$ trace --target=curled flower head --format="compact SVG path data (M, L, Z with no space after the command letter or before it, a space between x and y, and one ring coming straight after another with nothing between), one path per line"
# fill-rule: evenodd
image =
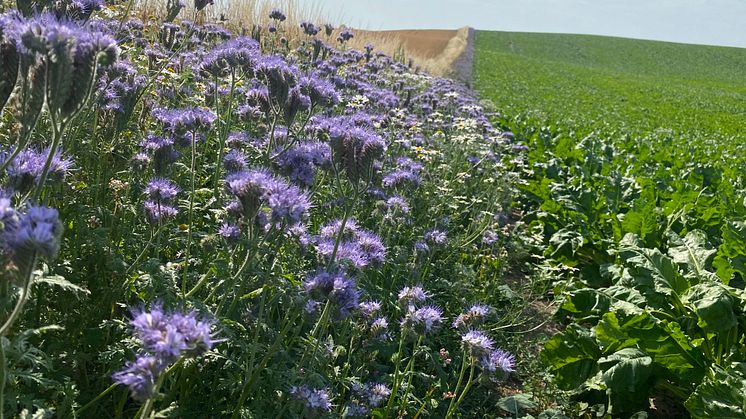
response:
M515 371L515 359L514 355L500 349L496 349L480 358L480 365L485 372L500 376Z
M40 206L31 206L26 210L25 214L21 215L17 224L5 227L4 240L11 251L15 262L21 266L26 266L30 258L34 255L38 255L52 261L59 251L63 225L59 220L59 215L56 209Z
M343 271L333 272L321 271L309 277L304 281L303 286L306 293L311 300L318 301L327 300L335 306L339 317L347 317L350 313L358 308L359 302L360 292L354 279L349 277Z
M156 357L147 355L137 356L136 361L127 363L124 369L113 374L112 378L116 383L128 386L134 399L140 401L144 401L152 397L156 378L160 373L163 367L160 361Z
M461 336L462 343L472 356L477 357L488 355L493 350L494 342L491 338L482 332L477 330L470 330Z
M475 303L465 311L467 312L461 314L453 321L452 326L457 329L466 329L471 326L476 326L482 323L492 312L492 307L479 303Z
M401 323L402 328L410 329L419 334L426 334L432 332L439 327L443 320L442 311L440 308L433 306L426 306L416 309L411 306L407 310L407 312Z
M327 389L312 389L305 385L298 387L295 386L290 389L290 394L294 396L298 400L303 403L305 407L313 411L328 412L332 409L331 397Z
M148 183L145 189L145 194L151 199L156 201L167 202L175 198L180 189L177 185L168 179L160 178L153 178Z
M426 293L421 285L415 286L406 286L401 289L398 294L398 302L401 306L405 306L418 304L424 302L428 298L428 294Z
M273 9L270 13L269 15L270 19L276 20L277 21L282 22L286 20L286 16L281 10L277 9Z

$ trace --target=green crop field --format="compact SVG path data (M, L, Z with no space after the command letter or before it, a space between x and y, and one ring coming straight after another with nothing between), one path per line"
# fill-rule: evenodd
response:
M689 131L722 133L728 135L746 135L746 49L691 45L595 36L497 32L478 32L476 39L477 84L482 94L492 99L511 114L533 111L539 117L592 125L607 124L625 127L637 133L661 127Z
M492 32L477 32L475 54L476 90L495 105L497 123L514 132L516 140L528 148L528 159L522 167L523 182L518 203L525 224L540 237L539 262L534 268L535 277L553 277L557 332L547 331L540 357L548 385L545 390L525 389L535 399L556 401L547 405L574 417L746 417L746 313L746 201L746 187L743 174L746 133L746 49L688 45L593 36Z

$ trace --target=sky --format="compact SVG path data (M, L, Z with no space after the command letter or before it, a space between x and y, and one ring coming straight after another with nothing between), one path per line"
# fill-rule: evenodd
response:
M375 30L388 29L433 29L469 26L478 29L508 31L592 34L699 44L746 47L746 0L297 0L300 5L314 5L333 21L353 27Z

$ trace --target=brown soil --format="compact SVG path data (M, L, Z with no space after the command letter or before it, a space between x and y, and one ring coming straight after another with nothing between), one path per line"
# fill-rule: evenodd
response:
M445 49L448 43L453 37L457 35L457 30L388 30L386 31L369 31L369 32L385 36L389 36L401 39L406 49L410 51L416 51L419 56L430 58L440 55Z

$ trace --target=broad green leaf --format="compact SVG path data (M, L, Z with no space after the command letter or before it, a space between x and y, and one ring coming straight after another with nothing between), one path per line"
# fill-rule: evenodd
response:
M607 357L599 359L598 364L603 372L601 379L606 387L606 391L609 398L609 413L617 416L623 412L633 412L647 406L648 400L649 380L652 370L652 358L636 348L624 348Z
M710 376L698 386L685 403L686 408L693 418L697 419L701 418L736 419L746 418L746 380L743 375L732 370L724 371L720 369L713 369Z
M527 410L535 409L537 407L536 403L532 399L532 395L521 393L501 398L497 403L497 406L501 409L512 414L516 417L520 415Z
M585 317L593 315L599 316L608 311L611 301L609 297L603 293L597 290L589 288L577 290L568 292L563 301L560 307L561 310L579 317Z
M704 374L704 363L701 353L693 345L690 340L681 330L678 324L662 320L658 320L646 311L636 313L622 310L605 314L594 330L596 338L604 353L612 353L625 348L638 348L652 358L654 362L669 371L672 379L681 380L686 383L695 382Z
M585 240L581 233L571 228L566 228L555 233L550 239L550 245L548 257L570 266L575 266L577 263L575 256L576 253L584 243Z
M584 383L588 378L593 376L598 370L596 361L601 356L601 352L590 331L572 323L565 331L556 335L547 341L541 354L541 358L555 375L555 381L560 388L567 390L573 389Z
M723 225L721 229L723 242L718 249L717 255L713 261L713 265L717 271L717 274L724 283L728 284L736 273L746 280L746 221L740 220L727 220Z
M689 267L689 269L697 278L702 279L709 276L706 270L710 264L712 259L717 252L708 242L707 234L700 230L694 230L687 233L684 238L679 237L676 233L669 231L669 246L668 253L675 262Z
M685 294L682 300L684 303L692 306L697 315L697 324L706 331L711 332L723 332L728 330L735 326L738 322L734 310L733 300L727 289L720 283L707 281L694 286Z

